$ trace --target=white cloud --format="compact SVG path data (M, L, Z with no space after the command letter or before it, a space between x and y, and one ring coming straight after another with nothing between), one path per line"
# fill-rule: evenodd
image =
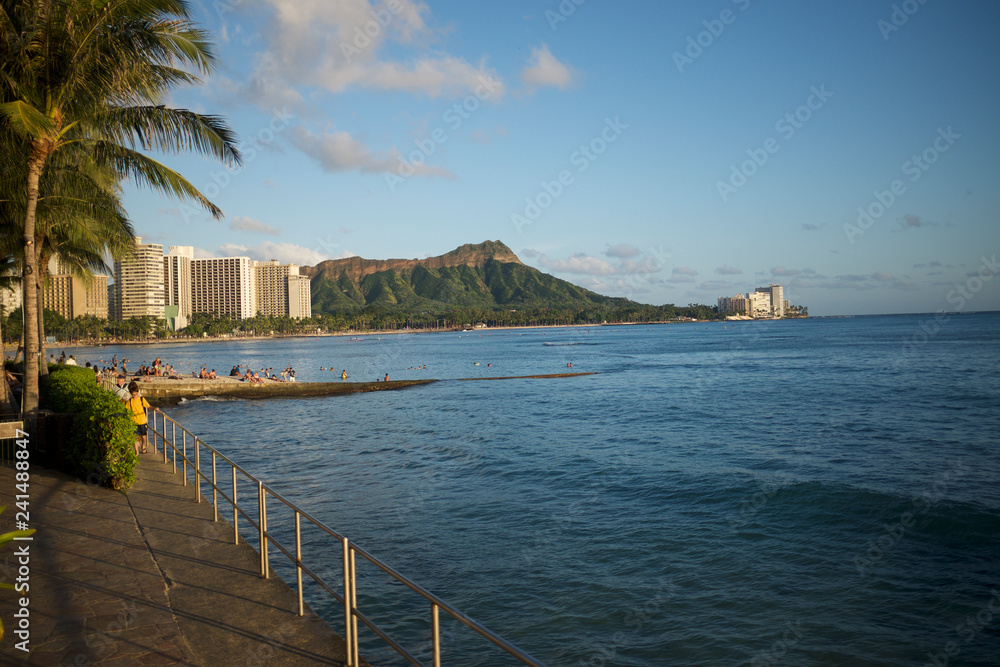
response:
M570 67L558 61L549 49L548 44L542 43L541 46L533 48L527 64L521 75L522 82L528 91L533 92L541 88L551 86L564 90L572 84L574 79L574 72Z
M619 272L607 261L581 253L577 253L566 260L556 259L550 259L543 255L538 258L538 264L550 270L564 273L571 273L591 275L614 275Z
M297 86L317 87L332 93L340 93L351 88L366 88L389 91L403 91L435 97L444 96L455 97L472 93L489 81L488 97L498 99L505 94L505 86L483 60L476 64L429 47L444 36L447 30L431 28L426 21L431 12L425 3L412 0L377 2L370 0L265 0L273 12L267 33L268 50L258 56L253 79L259 102L264 105L285 104L295 97L302 99ZM383 58L391 50L395 59Z
M524 249L519 254L522 258L535 260L539 267L555 272L597 276L622 276L634 278L640 276L647 282L654 281L649 276L662 268L652 257L643 257L639 260L625 259L615 263L583 253L577 253L566 259L553 259L538 251L531 249ZM620 252L628 254L628 250L622 250L623 246L618 246ZM602 284L606 286L613 286L614 282ZM612 252L606 252L608 256Z
M609 246L605 252L605 256L619 258L630 258L638 256L640 252L637 247L627 244L621 244L614 246Z
M306 154L314 159L328 172L359 171L365 173L395 173L402 163L400 153L395 149L380 155L373 154L370 148L343 131L329 131L318 137L300 126L292 129L290 137L293 144ZM455 179L455 174L441 167L426 165L409 165L415 176L436 176L448 179Z
M276 243L268 241L254 246L250 246L238 244L225 244L219 247L217 256L229 257L244 256L260 261L275 259L284 264L291 263L301 265L313 265L332 258L325 254L306 247L290 243ZM339 256L346 257L355 256L352 252L346 251Z
M247 231L272 235L280 235L281 231L253 218L246 217L234 216L230 224L230 229L238 231Z
M722 266L717 268L715 272L722 275L737 275L743 273L742 269L731 267L727 265Z
M194 259L204 259L218 257L215 253L199 247L194 247Z

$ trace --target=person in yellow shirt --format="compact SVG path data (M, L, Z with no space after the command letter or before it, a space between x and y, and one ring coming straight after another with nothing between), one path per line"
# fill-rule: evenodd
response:
M137 455L140 453L140 443L141 445L141 453L147 453L147 444L148 420L146 410L152 408L145 398L140 396L138 384L133 380L128 386L130 397L123 401L131 417L136 425L136 439L134 447ZM158 411L156 407L151 409Z

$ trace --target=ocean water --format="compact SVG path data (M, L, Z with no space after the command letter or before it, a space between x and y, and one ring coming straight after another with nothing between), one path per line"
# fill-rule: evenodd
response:
M326 338L75 350L81 362L123 353L137 364L160 356L187 371L206 363L224 374L236 363L297 369L299 381L332 380L345 368L352 380L438 378L446 381L399 391L320 398L257 401L201 399L166 408L168 414L337 531L548 665L1000 665L1000 313L888 316L745 323L706 323ZM360 564L359 606L425 660L427 605ZM457 624L443 620L445 665L517 665ZM307 532L304 557L338 583L339 547ZM569 362L586 377L466 382L470 378L567 372ZM362 652L375 665L403 664L384 644L367 639ZM343 615L337 604L311 593L313 606L341 628ZM276 517L270 527L289 535Z

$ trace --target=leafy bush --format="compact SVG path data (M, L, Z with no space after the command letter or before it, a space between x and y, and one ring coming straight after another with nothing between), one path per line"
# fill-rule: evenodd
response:
M96 383L95 374L92 370L82 367L64 366L51 373L44 379L43 386L42 399L47 408L56 412L69 413L81 412L99 393L106 393Z
M68 366L50 374L45 383L48 408L59 412L76 413L74 421L74 435L67 445L67 457L75 474L120 491L129 489L135 478L134 468L139 462L134 450L135 425L116 395L97 386L93 370Z

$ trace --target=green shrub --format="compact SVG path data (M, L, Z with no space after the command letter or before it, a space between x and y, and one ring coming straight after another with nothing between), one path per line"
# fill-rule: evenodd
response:
M56 412L67 413L81 412L99 393L107 393L96 384L95 373L84 367L64 367L49 374L43 382L42 401L45 407Z
M73 438L67 443L67 458L75 474L120 491L129 489L135 478L134 468L139 462L134 450L135 425L119 398L114 394L97 386L93 370L76 367L63 367L46 378L46 407L58 412L75 413Z

